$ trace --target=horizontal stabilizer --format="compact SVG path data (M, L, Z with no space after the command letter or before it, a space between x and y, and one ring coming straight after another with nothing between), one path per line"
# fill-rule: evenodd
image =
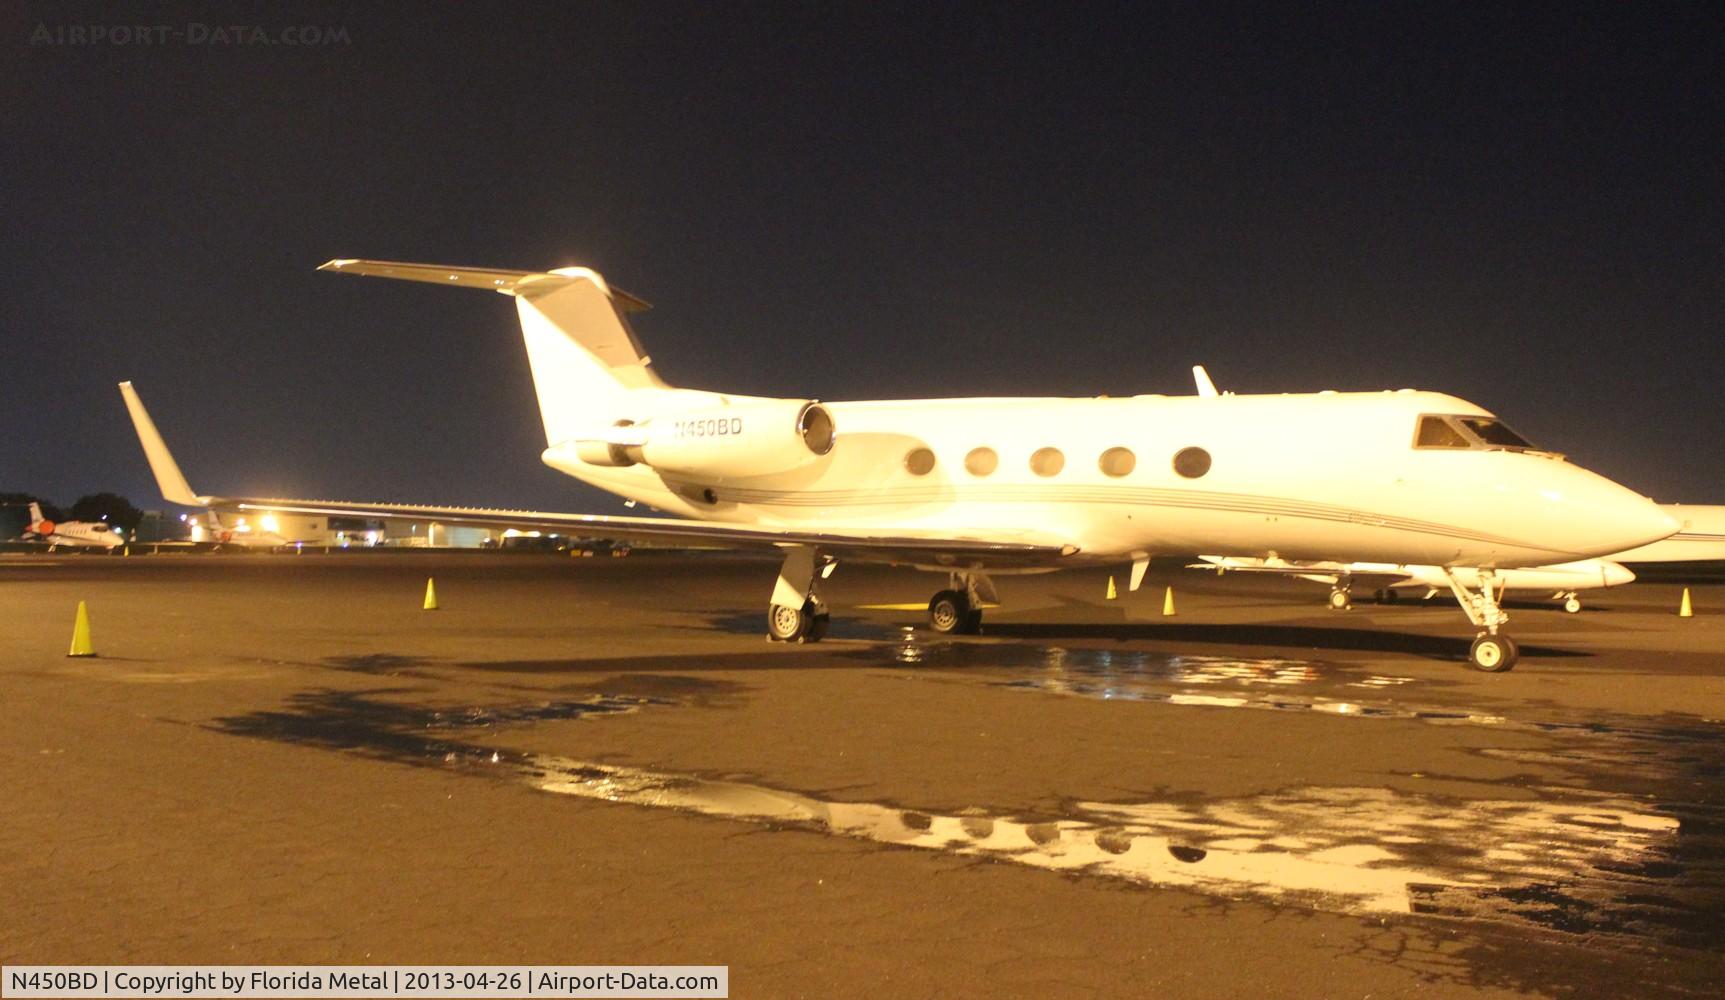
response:
M626 313L647 311L652 306L637 296L611 286L590 269L574 267L541 272L358 259L333 259L319 266L317 270L497 291L506 294L534 298L580 280L591 280L608 294L619 311Z

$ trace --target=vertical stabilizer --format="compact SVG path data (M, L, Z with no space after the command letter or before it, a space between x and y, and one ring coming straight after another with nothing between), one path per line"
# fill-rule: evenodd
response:
M623 396L635 389L664 387L629 327L624 314L650 308L644 301L610 286L593 270L573 267L544 272L515 271L340 258L321 265L320 270L490 290L514 296L549 446L613 424L621 416Z

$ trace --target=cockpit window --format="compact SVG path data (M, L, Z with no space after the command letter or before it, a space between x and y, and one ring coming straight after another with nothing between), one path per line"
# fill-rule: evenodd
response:
M1470 440L1444 416L1423 416L1420 420L1416 437L1415 446L1421 448L1446 448L1465 449L1472 446Z
M1487 446L1507 448L1530 449L1533 445L1502 423L1494 419L1471 417L1459 418L1464 426L1483 441Z

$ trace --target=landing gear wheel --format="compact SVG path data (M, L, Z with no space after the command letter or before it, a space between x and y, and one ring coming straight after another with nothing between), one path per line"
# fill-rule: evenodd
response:
M811 621L805 636L805 642L817 642L822 640L827 634L830 622L830 614L824 611L811 615Z
M1485 672L1502 672L1510 670L1516 663L1518 656L1518 648L1515 642L1506 635L1482 633L1472 643L1469 653L1469 661L1472 668Z
M769 637L772 641L794 642L803 641L810 632L814 618L805 610L784 605L773 604L770 608L767 616Z
M966 616L961 631L965 634L980 634L983 614L982 608L972 609Z
M1393 588L1386 588L1381 591L1380 603L1387 604L1395 604L1398 599L1397 591Z
M1328 605L1330 609L1336 611L1345 611L1351 609L1351 595L1348 590L1336 589L1329 594Z
M946 634L965 633L974 614L976 622L980 623L980 611L973 610L964 594L954 590L943 590L934 595L928 606L928 619L930 628L937 633Z
M1582 605L1578 597L1572 594L1568 596L1563 605L1564 611L1571 614L1579 613L1582 609Z

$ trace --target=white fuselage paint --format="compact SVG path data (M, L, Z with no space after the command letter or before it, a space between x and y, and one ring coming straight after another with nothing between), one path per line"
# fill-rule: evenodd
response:
M115 548L124 542L105 522L56 522L46 531L38 530L39 525L32 525L27 531L25 537L47 543L51 546Z
M1663 538L1679 526L1646 498L1554 455L1508 450L1414 448L1415 423L1421 414L1490 414L1452 395L1403 390L1395 392L1108 398L995 398L829 403L838 437L829 455L782 474L720 482L661 474L646 466L602 467L580 461L570 441L546 449L544 462L578 479L665 512L730 523L801 529L887 527L940 532L954 538L1068 544L1080 549L1074 561L1113 561L1143 553L1197 551L1247 557L1498 568L1552 565L1617 552ZM641 423L728 398L686 389L629 393L625 411L607 417ZM1195 479L1175 473L1174 454L1195 446L1210 454L1210 471ZM1136 466L1124 476L1107 476L1098 464L1103 451L1129 448ZM1031 455L1044 447L1061 451L1065 465L1052 476L1032 472ZM995 450L999 464L986 476L966 471L966 455L983 446ZM920 476L907 469L906 456L920 447L933 451L935 466ZM782 433L784 428L745 426L738 435L712 439L715 450L753 434ZM738 405L761 400L730 396Z

